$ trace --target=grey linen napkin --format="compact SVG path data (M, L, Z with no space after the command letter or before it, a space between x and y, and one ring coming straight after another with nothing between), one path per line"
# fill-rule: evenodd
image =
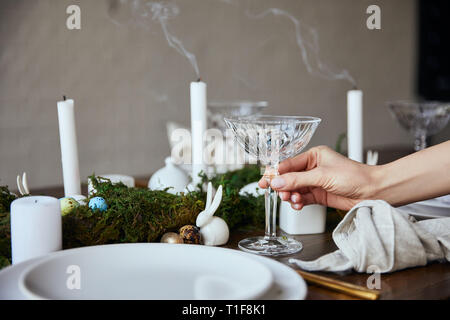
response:
M349 211L333 232L332 237L339 249L334 252L325 255L313 261L303 261L291 258L289 262L297 265L301 268L310 271L326 271L341 272L353 269L358 272L374 273L374 269L381 273L385 273L416 266L423 266L432 261L450 261L450 218L429 219L418 222L405 212L393 207L383 200L366 200L358 204Z

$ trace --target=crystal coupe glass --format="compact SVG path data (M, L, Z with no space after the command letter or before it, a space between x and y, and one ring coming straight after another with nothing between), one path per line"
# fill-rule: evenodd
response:
M415 137L414 150L417 151L427 148L426 138L439 132L446 126L450 118L450 103L430 102L419 102L397 101L395 102L389 102L388 106L392 114L404 129L408 130Z
M259 159L262 164L266 166L264 177L268 182L279 174L278 169L279 163L300 153L309 142L321 120L315 117L258 115L249 117L233 117L224 119L228 127L232 130L239 145L249 154ZM276 229L276 222L278 193L268 186L265 192L265 236L247 238L239 242L239 248L248 252L270 256L291 254L302 250L302 243L291 238L277 236Z

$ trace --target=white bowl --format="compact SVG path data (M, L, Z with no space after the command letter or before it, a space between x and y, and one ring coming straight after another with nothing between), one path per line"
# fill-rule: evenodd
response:
M217 300L250 299L257 299L264 295L271 286L273 280L272 273L265 265L234 250L197 245L148 243L139 243L135 244L121 244L87 247L56 252L49 257L34 264L24 271L19 280L19 290L27 297L33 299L150 299L213 299ZM73 288L70 284L79 280L80 289ZM72 270L78 270L80 274L75 274Z

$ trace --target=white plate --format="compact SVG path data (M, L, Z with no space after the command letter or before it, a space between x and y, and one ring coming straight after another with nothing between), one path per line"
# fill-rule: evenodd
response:
M292 268L270 258L258 256L231 249L215 248L217 250L229 250L260 263L267 267L271 272L273 276L273 281L270 287L260 299L265 300L296 300L305 299L307 292L307 287L305 282ZM19 288L19 280L23 275L25 271L35 264L44 261L50 257L60 253L58 252L47 256L33 259L8 267L0 271L0 299L27 299L28 297L23 294ZM145 245L155 245L153 244L142 244ZM124 247L124 244L119 245ZM161 297L156 298L161 300Z
M431 207L436 208L444 208L450 211L450 204L442 201L440 201L435 198L436 199L431 199L423 201L417 202L415 204Z
M305 300L307 293L307 287L306 283L300 275L292 268L273 259L248 253L242 252L241 253L249 256L253 259L258 260L268 267L271 271L274 277L273 284L266 294L260 300Z
M223 250L213 247L190 245L149 243L140 243L136 244L122 244L87 247L58 252L30 266L19 278L19 288L26 297L33 299L186 299L200 299L227 300L260 298L270 287L273 279L272 274L267 267L232 250ZM81 284L81 290L73 289L73 285L67 283L75 280ZM74 269L79 275L79 281L72 276Z
M416 202L418 203L414 203L397 208L417 218L423 219L424 218L435 218L450 217L450 208L440 207L436 207L428 205L424 205L420 202Z

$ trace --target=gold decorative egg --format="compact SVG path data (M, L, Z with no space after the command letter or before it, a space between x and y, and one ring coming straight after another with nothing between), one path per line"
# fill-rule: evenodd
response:
M179 235L177 233L171 232L166 232L161 238L160 242L162 243L166 243L179 244L184 243L183 238Z

